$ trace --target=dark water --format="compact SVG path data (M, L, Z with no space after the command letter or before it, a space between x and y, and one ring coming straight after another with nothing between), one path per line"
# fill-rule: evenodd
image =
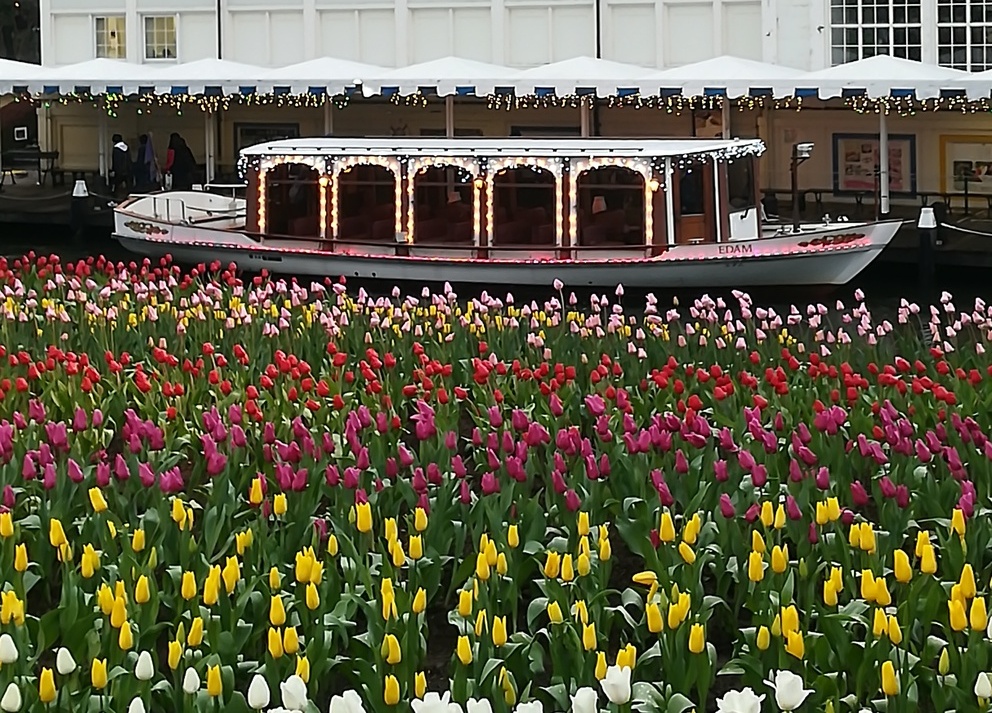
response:
M916 265L884 261L884 255L847 286L826 288L793 288L771 287L747 289L755 304L779 308L818 302L832 305L835 300L850 302L856 290L862 289L871 308L882 313L894 312L902 298L914 301L923 301ZM37 254L57 254L65 261L100 255L119 262L138 259L101 231L93 231L74 242L67 231L29 226L5 226L0 239L2 254L9 258L20 256L33 249ZM935 298L943 291L951 293L959 307L970 305L977 296L992 302L992 271L988 268L969 268L946 266L937 268L933 285ZM733 302L730 289L651 290L627 288L622 302L635 309L643 304L647 294L653 291L660 304L671 304L675 298L682 304L689 304L703 294ZM542 302L555 294L551 286L509 287L470 285L454 285L458 295L467 298L478 296L486 289L493 297L502 298L511 292L516 303ZM362 288L374 295L388 295L394 285L383 281L367 280L359 281L352 278L347 282L352 290ZM574 289L580 303L587 303L593 289ZM400 285L404 293L419 295L424 285ZM614 302L613 289L596 289L596 293L605 294ZM441 284L427 284L431 290L439 289ZM618 281L622 281L622 273L618 271ZM572 289L566 284L566 294Z

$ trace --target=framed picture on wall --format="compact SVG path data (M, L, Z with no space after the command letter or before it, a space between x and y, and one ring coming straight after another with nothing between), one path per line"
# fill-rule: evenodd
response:
M235 123L234 127L235 137L235 147L238 151L256 144L283 139L300 137L299 123Z
M838 194L871 191L876 190L877 174L879 163L879 140L876 134L833 134L833 191ZM917 191L916 176L916 135L891 134L888 139L890 193L914 197Z
M992 194L992 136L969 136L941 135L940 141L941 189L946 192L965 192L986 195Z

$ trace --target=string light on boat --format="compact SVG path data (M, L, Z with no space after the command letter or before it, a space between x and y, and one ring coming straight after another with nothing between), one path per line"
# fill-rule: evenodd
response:
M564 215L563 211L564 195L563 178L565 167L565 159L554 157L522 156L524 157L503 157L491 159L488 164L487 209L487 229L490 236L494 235L494 209L495 183L496 177L514 168L525 167L546 171L552 175L555 181L555 209L556 243L560 248L563 238L563 225Z
M487 108L491 110L508 111L516 109L578 108L584 106L590 109L595 103L595 98L587 95L572 95L562 96L550 95L546 96L526 95L519 96L496 94L489 94L487 98Z
M578 245L580 236L578 230L578 184L583 174L605 168L618 168L636 172L643 179L644 191L645 245L653 245L653 214L654 192L663 187L655 177L655 168L648 162L637 159L608 157L594 158L574 160L570 165L569 198L569 233L571 246Z
M394 207L394 235L402 234L402 208L403 202L402 179L402 164L399 158L379 156L351 156L334 161L332 173L331 217L332 233L336 238L339 233L339 221L340 217L339 202L339 188L342 175L348 173L355 167L365 165L381 167L392 173L395 190Z
M414 242L415 238L414 232L416 215L416 202L415 192L417 176L427 170L434 168L456 168L463 172L467 179L459 182L473 184L482 171L480 161L461 157L419 157L408 159L407 164L407 187L408 191L407 202L408 213L407 220L407 238L409 242ZM480 222L481 216L478 191L473 190L474 234L477 242L479 238L481 227Z
M295 164L307 166L313 169L322 177L326 174L326 162L324 157L296 155L282 155L278 156L268 156L261 160L258 166L257 190L258 204L258 231L264 234L266 226L266 173L278 166L286 164Z
M759 140L754 141L750 140L745 142L733 142L718 149L670 156L673 167L680 169L685 169L710 160L723 163L729 163L750 156L759 156L763 154L766 148L764 142Z
M419 91L409 95L392 94L389 101L396 106L402 106L424 108L428 107L428 100L426 96Z
M320 223L319 231L321 239L327 239L327 225L328 203L328 191L329 179L327 175L321 175L318 181L319 189L319 201Z

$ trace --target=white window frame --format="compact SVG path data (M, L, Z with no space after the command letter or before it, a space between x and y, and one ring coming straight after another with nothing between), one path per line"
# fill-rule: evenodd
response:
M142 61L149 63L174 63L179 61L179 44L178 40L179 30L179 15L164 13L160 14L150 13L141 16ZM174 44L174 54L170 57L149 56L148 29L146 24L150 21L160 20L161 19L171 19L173 24L172 29ZM168 33L167 29L162 32ZM153 30L154 33L159 30Z
M992 68L992 6L988 6L984 0L936 0L935 15L936 30L935 35L936 59L941 65L973 72L981 72ZM942 31L948 31L952 34L956 31L964 33L964 43L955 43L952 38L951 43L941 42ZM953 51L964 50L964 62L954 61ZM944 50L952 51L951 61L941 61L941 55ZM963 8L964 12L963 18L954 19L953 13L955 8ZM941 11L948 7L952 17L947 20L941 20ZM980 58L974 58L972 54L975 49L984 50L984 61ZM972 35L976 33L985 33L984 41L977 43ZM980 9L981 19L972 20L972 14L975 9Z
M127 21L127 16L123 14L101 14L92 16L92 24L94 43L94 57L121 60L127 60L127 36L128 32ZM105 35L103 46L109 50L112 45L109 40L110 32L119 31L118 44L120 53L115 55L108 52L101 55L101 34ZM111 20L119 20L122 24L119 30L107 28L106 23ZM102 33L100 28L101 20L105 24Z
M834 49L839 48L852 48L857 50L855 60L878 54L888 54L926 61L928 52L928 29L927 15L933 6L926 0L884 0L878 3L871 0L857 0L856 5L848 6L841 0L829 0L826 4L829 31L827 53L828 66L835 66ZM919 32L919 43L895 42L895 33L900 30L908 34L912 29ZM880 29L888 32L887 44L871 43L865 43L865 32L877 33ZM835 31L846 32L853 31L857 33L857 43L835 43L833 35ZM857 21L835 23L833 15L835 9L845 13L854 11ZM887 20L865 22L865 12L872 10L884 10L887 14ZM910 5L919 9L919 21L911 22L908 18ZM894 17L900 8L907 16L897 22Z

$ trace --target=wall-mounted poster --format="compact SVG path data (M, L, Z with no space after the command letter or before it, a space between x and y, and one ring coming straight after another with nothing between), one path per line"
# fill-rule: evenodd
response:
M723 111L719 108L715 109L695 109L692 111L693 123L693 136L697 138L723 138L724 127L723 124Z
M875 191L879 164L879 142L877 134L833 134L833 189L835 193ZM891 194L916 195L916 146L915 135L888 135L889 171L889 189Z
M234 128L235 134L236 150L238 151L256 144L283 139L300 137L300 129L298 123L235 123Z
M987 195L992 193L992 136L949 136L945 135L940 137L940 154L942 189L947 192L964 192Z

